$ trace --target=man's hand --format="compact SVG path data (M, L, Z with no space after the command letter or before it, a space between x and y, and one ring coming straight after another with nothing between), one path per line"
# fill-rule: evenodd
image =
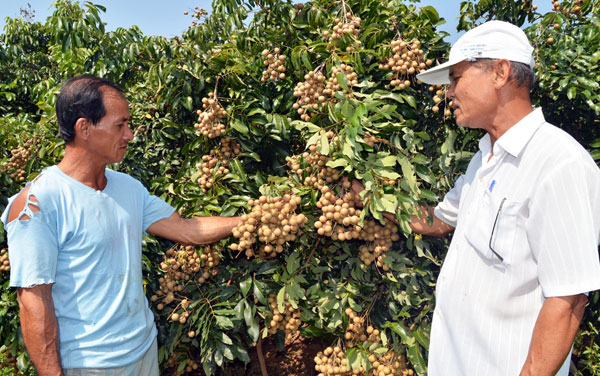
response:
M420 206L421 213L420 217L416 215L412 215L409 225L414 233L437 237L443 237L453 231L454 227L442 221L433 214L433 208ZM350 188L352 192L358 195L364 190L364 186L360 180L354 179L351 183L345 176L341 179L344 187ZM383 212L382 215L391 221L397 224L398 222L393 213ZM429 215L432 215L433 222L430 226L428 220Z
M578 295L548 298L544 303L537 318L533 333L528 355L521 372L521 376L551 376L556 374L565 360L572 346L576 332L581 322L587 301L587 297L583 294Z
M147 232L168 239L185 244L192 244L196 245L213 243L231 235L233 228L242 222L240 217L196 217L188 219L184 219L176 212L169 217L155 222L147 228Z
M36 369L39 376L49 376L62 375L59 352L59 340L57 320L55 315L53 302L51 293L52 285L48 284L44 284L29 288L17 288L17 295L20 311L20 320L24 341L29 355Z
M436 237L443 237L454 231L454 227L442 221L433 214L433 207L420 206L421 216L413 215L411 216L411 220L409 224L413 232L424 235ZM433 217L431 226L428 221L429 216Z

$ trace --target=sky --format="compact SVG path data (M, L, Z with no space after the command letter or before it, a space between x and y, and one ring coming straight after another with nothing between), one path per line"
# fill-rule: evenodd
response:
M189 15L184 15L184 11L193 12L195 6L210 11L211 0L92 0L93 3L102 5L107 9L106 13L101 14L101 19L107 23L107 30L111 31L119 27L127 28L137 24L145 35L161 35L167 37L173 37L184 32L193 20ZM35 20L42 22L52 13L52 4L55 0L0 0L0 31L4 26L6 17L19 17L21 8L28 9L28 3L35 11ZM459 36L456 30L457 20L461 0L420 0L420 6L432 5L442 17L446 19L446 24L439 28L451 34L447 41L454 42ZM550 11L549 0L533 0L540 7L539 11L543 13Z

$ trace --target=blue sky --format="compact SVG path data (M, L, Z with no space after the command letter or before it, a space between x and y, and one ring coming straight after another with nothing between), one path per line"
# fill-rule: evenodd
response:
M151 35L162 35L168 37L179 35L191 24L192 18L183 14L184 11L193 11L195 5L210 11L211 0L173 0L169 1L161 0L92 0L93 3L100 4L107 8L107 12L101 16L103 21L107 23L107 30L113 30L119 27L128 27L132 25L138 25L144 34ZM54 0L0 0L2 4L0 11L0 30L4 27L6 17L20 17L19 8L27 9L28 2L35 11L36 20L42 21L51 14L51 6ZM452 36L447 40L451 42L457 39L456 25L459 12L460 0L421 0L421 6L430 5L434 6L447 23L439 29L449 32ZM544 13L550 10L549 0L536 0L540 12Z

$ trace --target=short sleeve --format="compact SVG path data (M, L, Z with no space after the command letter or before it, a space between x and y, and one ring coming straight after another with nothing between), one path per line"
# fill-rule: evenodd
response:
M161 199L153 195L150 195L146 188L142 186L143 202L143 230L146 231L151 225L157 221L170 217L175 211L173 207Z
M545 297L550 297L574 295L600 289L600 265L598 249L598 238L600 230L600 170L591 162L577 160L557 166L539 185L531 203L526 228L528 239L534 256L537 260L539 280Z
M55 227L51 223L50 214L42 210L38 212L27 211L26 213L29 219L18 218L5 225L8 239L8 249L10 265L10 287L32 287L37 285L54 283L55 279L58 256L58 241Z
M465 175L461 175L456 181L454 186L445 196L442 202L439 203L434 210L435 216L444 222L456 228L457 223L460 200L461 195L464 184Z

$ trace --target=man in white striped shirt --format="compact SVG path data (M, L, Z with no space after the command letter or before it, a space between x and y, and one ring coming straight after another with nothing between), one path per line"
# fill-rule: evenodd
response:
M529 91L534 82L532 48L524 33L516 26L500 21L490 21L464 34L452 48L448 62L420 74L417 78L429 84L450 84L447 95L451 100L457 123L461 126L483 129L488 133L479 141L480 151L474 156L465 173L435 209L432 226L423 218L413 217L412 229L419 233L442 236L454 231L451 244L438 279L429 355L429 375L567 375L572 344L587 302L586 292L600 289L600 264L597 249L600 229L600 171L588 153L569 135L545 121L541 109L532 109Z

